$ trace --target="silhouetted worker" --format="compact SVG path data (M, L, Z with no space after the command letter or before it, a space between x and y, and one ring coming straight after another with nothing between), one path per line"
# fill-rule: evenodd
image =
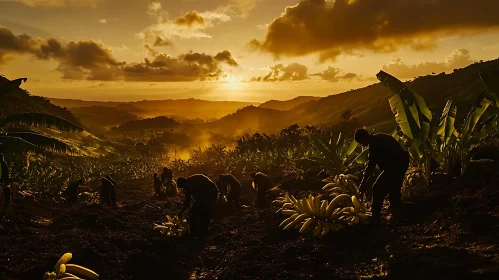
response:
M405 151L395 138L388 134L380 133L369 134L367 130L363 129L357 129L355 133L355 140L363 146L369 146L369 156L368 161L359 189L361 198L367 189L366 182L372 175L377 164L382 171L373 186L372 211L372 220L379 223L383 202L385 197L389 193L390 206L392 214L396 215L400 205L401 197L401 189L406 172L409 166L409 153Z
M107 179L112 183L111 196L111 201L113 206L116 206L117 202L116 200L117 184L115 180L110 176L112 175L109 175L105 178Z
M185 197L183 208L178 215L181 216L185 210L189 209L188 214L188 220L192 234L199 234L203 236L207 235L209 226L214 205L215 205L219 190L214 182L204 175L196 174L187 178L179 177L177 180L177 184L178 188L184 189ZM194 204L189 208L191 201L191 196L195 200Z
M227 174L225 175L219 175L219 179L216 184L220 192L220 195L224 195L228 192L228 194L227 198L229 203L233 209L235 209L239 208L240 204L241 186L240 182L232 175L231 174ZM228 186L230 186L230 190L228 191Z
M264 206L267 204L265 196L266 196L266 192L271 188L271 178L268 176L260 172L254 173L256 172L254 172L249 175L252 179L255 186L256 195L256 199L255 203L260 206Z
M77 202L79 197L79 188L83 183L83 179L79 179L79 180L73 182L69 184L65 191L64 190L64 195L68 204L73 204Z
M163 185L165 189L165 193L169 195L173 195L177 194L177 188L176 184L173 180L173 170L169 168L165 167L164 166L161 176L161 182Z
M102 177L101 180L101 187L100 200L101 204L105 204L107 206L111 206L112 204L112 193L113 185L111 181L104 177Z
M155 195L153 196L157 196L159 197L163 195L162 188L162 183L157 173L154 173L153 175L154 185Z
M0 153L0 185L1 185L3 189L4 199L4 207L2 211L2 215L1 218L4 218L8 211L10 207L11 199L11 190L9 184L9 169L7 164L2 153Z

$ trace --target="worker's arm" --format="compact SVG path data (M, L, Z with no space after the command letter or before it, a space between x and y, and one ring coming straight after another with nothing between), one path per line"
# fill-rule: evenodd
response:
M183 207L179 214L179 217L185 211L188 209L191 203L191 194L189 190L187 189L185 189L185 195Z
M366 183L372 175L377 164L377 155L376 151L370 149L369 154L368 163L367 161L367 166L364 171L363 177L359 186L359 192L363 194L365 193L366 189L367 188Z

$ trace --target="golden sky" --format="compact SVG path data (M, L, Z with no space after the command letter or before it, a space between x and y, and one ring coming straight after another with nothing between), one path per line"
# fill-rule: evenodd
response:
M378 70L384 70L403 80L432 73L449 72L477 61L494 59L499 56L499 0L462 0L245 0L170 0L158 1L136 0L0 0L0 73L11 79L25 76L30 80L23 86L34 94L51 97L74 98L90 100L124 100L195 98L214 100L238 100L259 102L271 99L288 99L301 95L325 96L373 84Z

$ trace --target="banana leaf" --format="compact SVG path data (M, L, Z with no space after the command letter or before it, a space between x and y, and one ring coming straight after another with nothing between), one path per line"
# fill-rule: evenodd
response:
M491 125L493 125L494 121L497 119L498 115L496 114L482 120L476 125L475 130L479 132L483 130L485 128Z
M55 153L66 154L74 154L73 148L69 145L57 139L47 136L39 134L35 132L9 132L4 135L10 137L17 137L22 139L44 150L50 151Z
M30 151L38 154L44 152L43 150L29 142L23 139L18 137L6 136L0 136L0 152L5 154L24 153Z
M395 116L396 121L399 126L404 134L410 139L415 139L413 140L419 141L421 137L421 130L416 121L407 103L402 98L400 95L394 94L389 100L390 107L392 111Z
M455 129L454 125L456 117L457 112L457 108L456 106L452 106L452 100L448 100L440 118L440 122L437 128L437 134L440 138L442 144L447 144L451 137L454 133Z
M34 127L40 127L49 128L62 131L71 132L82 132L84 129L69 121L59 117L50 114L30 112L31 113L25 113L13 115L9 116L4 119L4 122L12 124L17 124L26 125Z
M14 89L19 88L23 81L26 82L27 80L27 78L17 78L19 79L11 80L10 80L0 85L0 94L10 94Z
M494 107L499 107L499 67L496 67L491 70L487 72L485 72L479 73L480 78L485 88L486 89L484 93L487 98L492 101Z
M466 143L471 137L474 131L474 129L484 112L485 112L491 103L491 101L482 94L477 98L475 103L466 117L463 129L461 133L463 138L463 142Z

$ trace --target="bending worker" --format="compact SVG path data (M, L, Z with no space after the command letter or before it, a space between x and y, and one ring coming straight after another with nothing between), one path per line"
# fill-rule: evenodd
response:
M372 210L372 218L373 222L379 222L384 198L388 193L390 202L390 209L394 217L400 209L401 195L401 190L405 174L409 166L409 156L408 152L404 150L397 140L390 135L382 133L377 133L369 134L367 130L363 129L357 129L355 133L355 141L364 146L369 146L369 152L368 163L359 187L360 197L362 198L367 188L366 183L373 174L376 164L382 171L373 186Z

